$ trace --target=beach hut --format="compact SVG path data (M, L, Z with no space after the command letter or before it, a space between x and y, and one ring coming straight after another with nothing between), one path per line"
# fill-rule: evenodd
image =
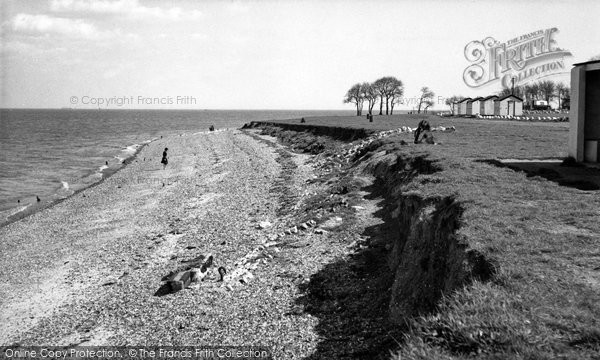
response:
M467 106L470 110L471 111L467 114L473 116L480 114L480 101L484 98L478 97L471 100L470 101L470 105L467 105Z
M480 100L480 114L488 116L489 115L494 115L494 101L499 98L497 95L491 95Z
M467 114L467 102L472 99L468 98L464 98L466 99L463 99L457 103L458 105L458 115L459 115L463 116Z
M600 60L575 64L571 72L571 103L570 112L569 155L579 162L583 161L588 162L596 163L600 162L600 102L597 101L600 97Z
M523 100L515 95L507 95L507 96L494 100L494 115L515 116L522 116Z

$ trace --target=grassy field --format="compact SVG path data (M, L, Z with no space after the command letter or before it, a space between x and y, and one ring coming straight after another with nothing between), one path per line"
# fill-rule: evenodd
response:
M382 141L374 151L388 150L404 158L423 156L439 170L433 174L420 175L402 186L402 191L418 192L422 198L453 197L463 208L457 235L469 248L477 250L496 265L496 273L490 281L476 282L445 295L435 311L423 314L413 319L398 352L394 356L398 359L462 359L471 358L494 359L600 359L600 206L600 193L596 191L583 191L547 180L545 176L532 174L494 165L496 159L563 158L567 156L568 123L532 123L467 119L448 119L435 116L401 115L387 117L375 117L374 123L355 117L306 118L306 124L356 127L384 130L406 126L414 127L424 117L434 126L455 126L456 132L434 134L437 145L412 144L412 134L401 134ZM597 175L598 169L590 168L589 173ZM299 119L291 119L290 123L299 123ZM409 145L400 145L400 140L406 141Z
M433 127L442 126L455 126L456 132L452 133L433 133L439 145L441 151L448 151L457 156L475 158L558 158L567 156L568 144L568 123L535 123L499 120L491 120L456 118L445 118L434 115L394 115L392 116L375 116L372 123L368 122L365 117L348 116L330 117L307 117L305 125L320 125L370 129L378 131L394 129L403 126L416 127L420 120L427 119ZM277 123L300 123L300 119L289 119Z

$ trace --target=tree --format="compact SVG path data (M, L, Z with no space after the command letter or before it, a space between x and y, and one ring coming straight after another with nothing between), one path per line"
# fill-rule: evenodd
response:
M453 116L455 113L455 107L456 103L464 99L464 97L463 96L459 96L455 95L449 98L446 98L445 103L447 105L450 107L451 113Z
M418 109L417 113L419 114L421 111L422 107L428 103L429 101L433 101L434 93L435 92L431 91L428 87L423 87L422 89L421 87L421 92L420 97L418 101ZM427 107L434 105L432 104Z
M377 91L373 85L373 84L365 82L361 86L362 88L363 98L367 100L368 106L368 114L372 115L372 110L377 101L377 100L379 96Z
M525 93L525 87L521 86L515 86L514 89L508 88L503 88L498 94L498 96L502 97L510 95L513 95L518 97L523 98Z
M388 77L383 77L377 80L373 83L373 86L376 90L380 98L380 111L379 115L383 115L383 104L385 98L386 110L386 115L389 114L390 99L392 99L394 92L396 92L398 87L402 88L403 86L402 82L396 78L392 76L386 76Z
M395 104L399 104L403 103L404 88L402 83L401 81L396 79L394 83L394 87L391 91L389 98L390 98L390 115L394 114L393 113L394 108ZM387 112L387 107L386 109L386 114Z
M361 84L357 83L350 88L346 94L344 99L344 103L355 103L357 111L357 116L361 116L363 105L364 100L362 88Z
M562 100L565 99L565 95L567 95L571 92L568 86L561 82L556 84L556 90L558 97L558 108L562 110Z
M551 99L555 97L556 89L556 85L553 81L549 80L545 80L540 82L539 83L540 92L544 99L549 103Z
M434 101L431 99L424 101L424 113L427 113L428 108L434 105Z

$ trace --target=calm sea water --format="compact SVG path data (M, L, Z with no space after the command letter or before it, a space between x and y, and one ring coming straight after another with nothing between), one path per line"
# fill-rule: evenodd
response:
M9 216L37 204L36 195L46 202L68 196L76 190L90 185L100 180L104 171L118 169L127 157L132 156L138 147L154 138L166 135L194 131L205 131L212 123L217 128L238 128L249 121L295 118L322 115L352 115L353 111L273 111L211 110L102 110L0 109L0 223Z

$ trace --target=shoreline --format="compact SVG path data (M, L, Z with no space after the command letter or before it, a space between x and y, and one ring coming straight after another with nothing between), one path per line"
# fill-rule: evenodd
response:
M97 186L112 176L125 168L136 159L139 153L148 145L157 140L158 139L152 139L142 143L140 145L132 155L123 160L123 161L119 167L115 169L106 168L101 171L102 176L99 180L81 188L73 191L73 193L63 197L39 204L34 203L26 206L23 210L17 212L6 217L6 220L0 222L0 229L40 212L51 208L82 192Z

